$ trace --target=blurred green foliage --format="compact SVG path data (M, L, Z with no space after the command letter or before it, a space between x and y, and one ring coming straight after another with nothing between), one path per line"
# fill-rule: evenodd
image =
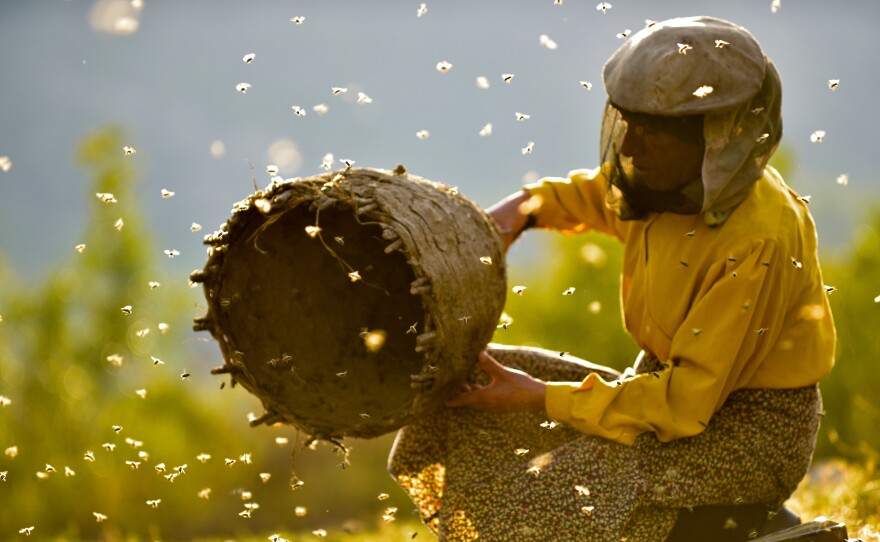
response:
M115 128L91 134L81 145L76 156L92 180L86 194L89 216L81 254L74 250L40 286L23 287L0 254L0 317L0 394L11 402L0 409L0 472L6 473L0 484L0 539L17 538L19 529L35 526L34 534L60 534L74 538L188 539L208 534L230 536L323 528L331 532L371 529L380 523L386 507L399 507L401 519L410 519L411 506L384 470L392 436L352 445L352 464L343 471L329 447L297 452L297 474L307 484L294 493L288 483L296 434L288 427L248 427L248 409L261 414L259 403L240 389L219 391L220 379L207 373L220 362L219 348L189 331L202 292L187 288L185 277L171 276L161 267L168 259L153 245L150 232L139 213L136 173L122 151L123 134ZM240 516L247 503L257 503L249 519ZM114 203L103 203L96 193L113 194ZM119 367L108 360L112 355L122 359ZM212 457L202 464L197 458L201 453ZM392 495L385 501L376 499L381 492ZM296 506L305 507L306 515L297 515ZM183 474L167 478L183 465ZM209 500L198 496L210 488ZM169 325L165 334L159 328L160 322ZM108 518L99 524L95 512ZM155 509L147 501L161 500ZM130 316L121 310L130 304ZM261 472L272 476L263 482Z
M90 219L82 238L86 249L72 254L38 287L23 287L0 254L0 394L12 402L0 408L0 468L7 480L0 483L0 539L17 538L19 529L35 526L34 534L67 536L72 539L185 539L208 536L247 538L327 530L331 540L353 532L386 532L382 515L393 506L400 522L411 525L415 519L411 504L384 471L393 436L351 443L351 463L345 467L329 445L318 445L317 452L297 446L295 431L286 427L247 427L247 410L262 413L257 401L241 390L219 390L222 379L208 375L209 368L221 362L217 346L189 330L202 294L162 268L165 259L152 243L149 229L139 214L136 173L121 151L122 132L109 128L86 138L77 155L93 182L86 194ZM623 330L619 306L619 277L622 246L602 235L562 236L546 232L531 232L543 245L528 267L509 268L509 286L524 285L523 295L509 294L505 311L510 323L496 330L495 342L541 346L621 369L632 363L638 349ZM873 392L880 384L873 360L880 359L880 304L873 300L880 292L880 208L855 234L851 253L823 258L826 283L837 287L831 298L840 337L836 370L822 385L827 413L816 457L842 456L867 463L870 476L880 445L880 400ZM296 472L306 485L293 492L288 483L294 449ZM103 203L94 193L113 193L116 203ZM249 503L258 503L248 518L240 516ZM115 355L123 359L118 367L107 359ZM158 329L160 321L169 325L167 334ZM94 512L108 517L99 524ZM203 464L196 456L211 454ZM156 509L146 503L160 498ZM198 494L210 488L208 500ZM132 305L130 316L120 309Z

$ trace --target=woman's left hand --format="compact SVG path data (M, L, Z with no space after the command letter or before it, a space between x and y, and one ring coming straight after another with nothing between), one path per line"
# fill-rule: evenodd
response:
M479 354L478 365L490 376L491 380L487 385L469 384L463 384L461 392L455 397L446 403L448 407L467 407L479 410L496 412L519 411L544 411L546 384L521 371L508 368L500 364L485 351Z

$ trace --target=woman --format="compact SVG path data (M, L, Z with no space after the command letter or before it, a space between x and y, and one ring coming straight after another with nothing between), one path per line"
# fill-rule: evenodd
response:
M603 76L609 98L602 123L601 166L532 184L489 209L508 245L526 228L537 227L575 233L596 230L618 238L625 246L621 288L625 327L643 350L632 368L621 374L601 366L559 359L558 354L537 349L493 345L480 355L478 376L443 411L401 430L390 460L390 471L415 502L426 522L443 540L664 540L681 532L690 511L721 512L717 531L754 536L766 517L746 526L739 510L775 510L792 492L809 467L821 410L817 384L831 370L836 335L818 264L815 227L805 204L767 164L781 137L781 85L775 68L749 31L725 21L701 16L654 23L629 39L605 64Z

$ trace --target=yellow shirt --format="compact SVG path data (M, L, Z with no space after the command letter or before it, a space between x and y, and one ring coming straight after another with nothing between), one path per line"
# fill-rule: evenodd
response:
M815 384L828 374L833 364L835 330L818 262L816 229L805 203L786 185L776 171L768 166L749 195L720 226L709 227L703 215L651 214L646 220L622 221L603 204L606 181L599 170L575 170L566 178L546 178L524 189L543 201L536 213L537 226L575 233L596 230L617 237L625 244L621 296L625 327L644 351L655 354L668 368L656 374L643 374L617 382L607 382L593 373L580 383L549 383L546 398L547 414L584 432L631 445L638 434L652 430L662 442L699 434L732 391L742 388L793 388Z

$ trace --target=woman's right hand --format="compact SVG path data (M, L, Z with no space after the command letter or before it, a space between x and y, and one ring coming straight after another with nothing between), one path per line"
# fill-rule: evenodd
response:
M529 215L522 212L521 208L530 198L529 194L522 190L511 195L490 207L487 212L493 219L498 227L500 233L504 242L504 250L507 251L510 246L527 227L529 224Z

